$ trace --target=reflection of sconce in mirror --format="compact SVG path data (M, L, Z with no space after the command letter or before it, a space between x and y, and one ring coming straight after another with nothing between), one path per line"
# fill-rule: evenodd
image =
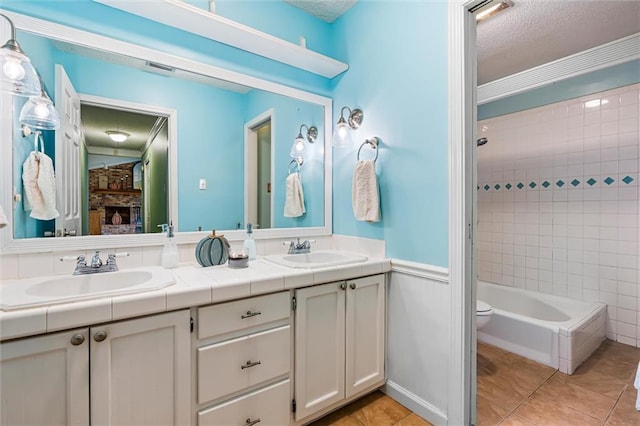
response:
M292 145L290 153L290 157L295 158L301 165L301 160L303 160L306 152L306 146L305 137L303 137L302 132L303 127L307 129L306 136L306 140L309 143L314 143L318 135L318 129L314 126L309 127L303 123L300 127L299 133Z
M350 129L356 130L361 126L364 115L361 109L352 109L346 106L341 109L340 117L336 125L332 141L332 145L338 147L348 146L352 144L352 140L350 132ZM345 109L349 111L348 119L345 121L344 114Z
M0 86L4 92L20 96L30 97L21 110L19 118L20 122L32 128L44 130L56 130L60 124L59 116L45 90L42 82L31 62L16 40L16 31L13 22L5 14L0 14L9 22L11 33L10 39L0 47L0 61L2 85Z
M13 23L5 14L0 14L3 17L9 22L11 33L11 37L5 44L0 47L0 64L2 71L1 75L2 81L2 91L15 95L28 97L33 96L39 96L41 93L41 87L40 80L30 60L19 45L16 39L16 31Z

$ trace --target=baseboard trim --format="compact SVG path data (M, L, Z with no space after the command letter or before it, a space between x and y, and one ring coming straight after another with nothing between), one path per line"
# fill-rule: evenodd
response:
M418 415L435 425L447 425L448 421L447 415L426 401L425 401L396 383L389 380L380 390Z
M447 284L449 283L449 278L448 269L432 265L396 259L391 259L392 272L396 272L423 278L442 283Z

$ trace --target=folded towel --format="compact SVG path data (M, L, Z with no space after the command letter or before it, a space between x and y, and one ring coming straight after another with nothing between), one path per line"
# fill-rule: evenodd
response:
M34 151L29 156L23 165L23 169L24 203L25 212L31 210L30 217L41 220L50 220L60 216L55 207L56 202L55 189L55 177L53 163L50 157L43 153Z
M0 229L6 227L8 224L8 220L3 209L1 205L0 206Z
M286 180L286 191L284 211L284 217L298 217L303 215L306 211L304 203L304 196L300 176L298 172L289 174Z
M377 177L375 173L375 164L373 160L357 160L354 170L352 185L352 205L355 218L360 221L377 222L380 220L380 208L378 188Z

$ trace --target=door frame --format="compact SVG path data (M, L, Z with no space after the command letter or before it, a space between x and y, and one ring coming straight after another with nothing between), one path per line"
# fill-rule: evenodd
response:
M476 21L470 10L481 4L488 4L491 0L448 0L448 123L449 167L449 270L451 314L450 327L448 410L448 424L471 425L476 423L476 320L475 279L477 268L474 252L476 236L475 221L476 179L475 157L474 153L477 116L476 107L477 66L476 53Z
M271 141L271 167L270 176L271 186L270 221L269 228L273 228L274 222L274 202L277 189L275 183L275 169L274 165L275 153L275 109L271 108L254 117L244 124L244 204L246 207L244 210L244 228L250 220L250 211L254 210L255 215L257 218L257 200L258 188L252 185L255 176L254 172L257 173L257 128L267 122L271 123L270 137Z
M177 115L177 110L156 105L137 103L118 99L78 93L81 102L81 106L86 105L96 106L133 112L167 117L168 135L168 181L168 220L176 224L179 224L178 215L178 204L177 171L178 164L177 155L178 134L177 127L178 120Z

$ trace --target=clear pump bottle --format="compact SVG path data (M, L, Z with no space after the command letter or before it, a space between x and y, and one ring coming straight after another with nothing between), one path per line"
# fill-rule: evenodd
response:
M173 228L172 224L162 224L157 227L161 227L163 232L166 232L167 238L162 250L161 255L161 266L168 268L176 268L179 264L179 252L176 244L174 240L174 235Z
M247 235L244 241L243 246L245 249L248 256L249 260L254 260L256 257L256 246L255 241L253 238L253 226L250 222L247 225Z

